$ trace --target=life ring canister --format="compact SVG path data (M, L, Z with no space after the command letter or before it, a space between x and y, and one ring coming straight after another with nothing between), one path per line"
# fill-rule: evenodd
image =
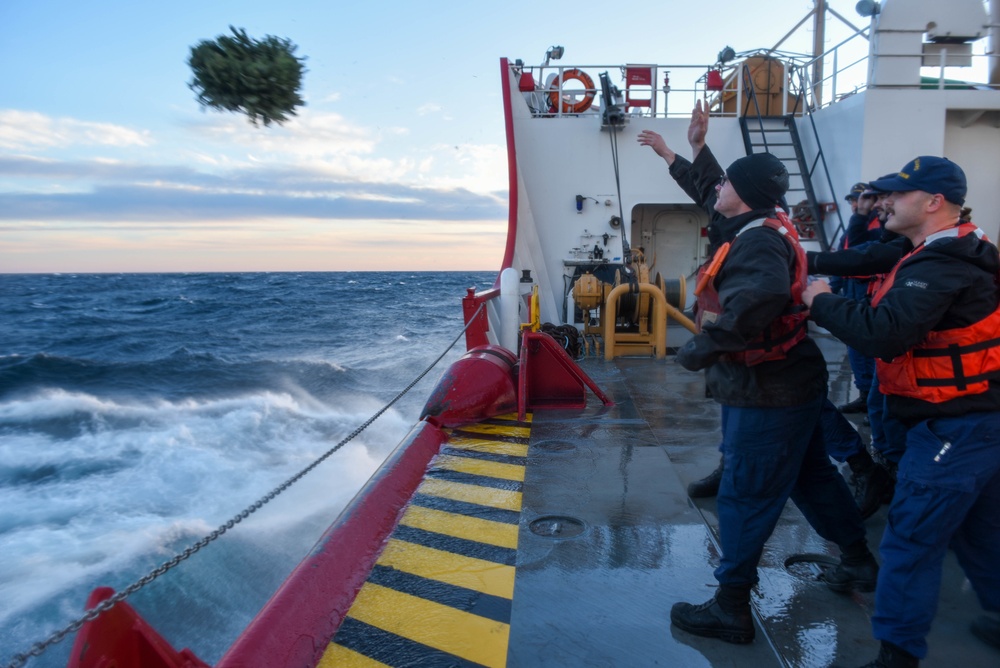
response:
M553 110L558 109L560 101L559 90L567 81L574 80L580 81L586 89L583 98L575 103L570 103L564 98L562 102L562 113L580 113L587 110L592 104L596 94L593 80L588 74L579 69L574 68L563 71L562 75L554 78L550 85L549 101Z

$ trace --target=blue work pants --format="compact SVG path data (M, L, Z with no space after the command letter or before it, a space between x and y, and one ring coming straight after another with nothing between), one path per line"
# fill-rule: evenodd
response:
M801 405L781 408L727 407L723 440L724 470L717 499L722 557L715 574L720 584L751 585L757 582L757 567L765 543L772 533L788 499L792 499L819 535L843 548L864 539L865 531L858 509L844 480L826 452L819 414L827 397L823 396Z
M875 375L875 359L864 355L855 349L848 346L848 360L851 367L854 383L862 396L867 398ZM856 279L847 279L844 288L844 296L860 303L867 303L867 281L860 281Z
M843 463L850 457L865 451L864 445L857 431L829 399L826 399L821 409L820 424L827 454L836 461Z
M880 549L881 565L876 592L876 608L872 620L875 638L893 643L921 659L927 655L926 638L936 612L946 550L952 547L984 610L1000 613L1000 413L973 413L964 416L923 421L908 431L905 451L899 464L896 487Z
M871 390L868 399L868 413L871 430L872 448L877 451L888 461L898 464L905 448L906 436L906 427L896 419L886 414L886 397L880 392L877 374L873 379Z

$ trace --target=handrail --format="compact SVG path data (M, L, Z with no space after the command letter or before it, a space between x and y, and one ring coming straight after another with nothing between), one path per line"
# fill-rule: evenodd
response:
M814 117L815 108L808 104L803 115L808 117L817 149L817 158L822 164L828 192L832 193L836 192L830 174L820 140L819 132ZM838 219L838 225L831 237L827 237L825 219L816 221L824 248L832 248L832 242L840 238L845 231L846 227L838 205L835 209ZM804 65L797 70L801 90L810 90L808 72ZM812 178L811 171L808 177ZM812 168L815 169L815 161Z
M826 75L812 83L813 88L789 92L805 95L804 109L821 109L870 87L915 88L929 85L925 82L914 85L887 85L869 82L871 26L865 26L850 34L817 56L760 49L737 54L737 59L728 63L677 64L644 63L661 81L653 80L651 87L639 89L651 95L651 105L638 111L625 109L626 115L634 117L687 118L696 101L708 99L713 91L707 89L708 72L717 71L727 80L749 57L757 55L772 57L784 63L787 70L805 70L822 61ZM558 76L561 82L563 72L572 69L586 70L597 82L597 73L604 71L621 73L618 79L611 77L625 97L625 70L632 64L609 64L513 65L516 73L529 72L534 78L539 104L533 111L536 115L559 117L580 115L563 111L561 107L551 112L542 100L548 94L547 79L549 75ZM988 53L971 53L972 62L984 65L986 75L982 80L962 82L979 89L1000 90L1000 84L988 84L989 61L997 55ZM957 76L947 77L943 58L940 64L922 66L924 70L937 69L936 76L925 75L924 79L941 88L955 88ZM920 53L877 53L876 58L896 58L925 59L927 55ZM595 103L584 114L599 114L600 84L592 89L573 89L595 93ZM725 112L720 109L712 112L715 116L738 116L740 111ZM663 80L664 73L670 78L667 82ZM674 102L672 110L669 102Z
M487 303L500 296L500 287L493 288L477 293L474 288L468 288L466 296L462 299L463 315L465 324L466 346L467 350L490 343L487 334L489 330L489 323L487 309Z

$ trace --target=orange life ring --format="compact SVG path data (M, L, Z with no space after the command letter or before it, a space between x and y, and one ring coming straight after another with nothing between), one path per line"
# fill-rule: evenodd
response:
M585 91L583 98L575 103L567 102L565 94L562 101L562 113L580 113L587 110L592 104L596 94L596 90L592 78L580 69L567 69L562 73L561 78L557 76L552 80L550 87L549 100L553 111L559 108L559 90L562 84L570 80L578 80L584 85Z

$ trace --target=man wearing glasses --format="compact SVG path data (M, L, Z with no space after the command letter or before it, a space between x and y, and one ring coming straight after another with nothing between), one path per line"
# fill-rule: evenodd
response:
M706 370L706 381L714 399L722 405L724 462L717 499L722 557L715 574L720 585L714 597L703 604L675 603L671 612L672 624L690 633L736 643L750 643L756 634L750 609L750 591L758 579L757 567L766 541L773 531L789 497L795 502L819 535L841 547L841 563L823 576L828 586L838 591L872 591L879 570L866 542L864 526L847 485L827 455L819 419L827 389L826 361L808 334L800 295L807 279L806 261L795 232L781 208L788 185L788 172L779 160L770 154L754 154L736 160L724 172L705 143L709 113L699 103L693 112L689 138L694 154L689 178L711 217L709 236L715 250L711 261L700 270L697 314L701 331L678 351L677 361L689 370ZM654 132L638 139L662 155Z

